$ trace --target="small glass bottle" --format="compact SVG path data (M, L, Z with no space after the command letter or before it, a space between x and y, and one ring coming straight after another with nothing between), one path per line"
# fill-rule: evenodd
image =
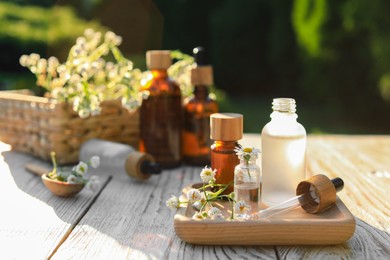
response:
M306 132L303 126L297 122L296 105L295 100L290 98L277 98L273 100L273 111L271 115L271 121L263 127L261 136L262 144L262 203L266 206L272 206L295 196L295 190L299 182L305 179L306 161L305 162L306 144Z
M251 215L257 213L260 208L261 182L261 172L260 167L256 164L256 160L258 156L259 151L255 149L249 148L245 148L237 152L238 157L241 163L235 167L234 174L234 188L235 198L236 202L240 201L244 201L250 208L247 212L240 213L236 213L236 217L241 218L250 218Z
M150 178L152 174L157 174L161 173L161 169L158 163L157 164L151 155L139 152L129 145L98 139L90 139L82 144L80 148L79 160L84 162L88 161L91 157L96 155L100 157L100 162L99 171L105 171L117 174L126 174L140 180L145 180Z
M243 131L243 117L241 114L231 113L215 113L210 116L210 123L211 131L210 135L211 139L215 141L211 148L211 168L217 170L215 178L216 179L215 183L220 184L230 184L223 194L229 194L233 191L234 183L234 169L239 164L239 160L234 149L242 147L238 144L238 140L242 139Z
M148 153L154 156L157 162L164 168L171 168L180 166L182 158L181 148L182 149L181 141L182 127L182 100L181 91L177 83L172 80L168 77L167 70L171 63L170 51L149 51L146 53L147 65L151 72L146 82L142 82L142 89L146 95L142 103L140 110L140 151Z
M218 112L218 106L217 102L209 97L209 86L213 84L212 66L205 65L203 59L203 47L198 47L194 49L194 55L196 66L191 71L191 82L194 87L193 97L185 101L184 110L183 148L183 153L184 161L189 165L201 166L210 165L210 147L212 143L210 136L210 115Z

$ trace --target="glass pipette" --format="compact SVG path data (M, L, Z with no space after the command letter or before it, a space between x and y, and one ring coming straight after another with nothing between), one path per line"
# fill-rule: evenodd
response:
M321 196L319 195L318 191L314 185L307 183L311 186L308 187L308 192L299 195L263 210L261 210L258 212L256 217L262 219L271 217L294 209L300 207L304 208L306 210L305 206L309 204L314 205L319 205ZM344 184L341 178L335 178L330 181L334 184L335 192L342 190Z

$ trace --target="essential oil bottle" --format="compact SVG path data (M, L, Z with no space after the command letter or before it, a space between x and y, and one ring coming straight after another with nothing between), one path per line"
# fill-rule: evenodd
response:
M178 84L168 77L167 69L171 66L171 60L170 51L153 50L146 53L147 66L151 71L147 81L143 84L142 89L146 96L143 101L140 110L140 128L141 132L140 151L150 153L163 168L172 168L180 166L182 158L181 150L182 118L182 100L181 91Z
M234 176L234 188L235 198L236 202L243 201L250 206L249 212L235 214L239 218L250 218L250 214L251 215L259 211L260 207L261 185L261 171L260 167L256 164L256 160L259 154L259 150L252 148L245 148L237 151L237 155L241 163L235 167Z
M230 184L228 188L225 190L224 194L228 194L233 191L234 183L234 169L240 162L236 154L235 149L241 147L238 142L238 140L242 139L243 133L243 117L241 114L231 113L215 113L210 116L210 121L211 133L210 135L211 139L215 141L211 148L211 168L217 170L215 178L217 184Z
M97 139L90 139L82 144L80 148L79 159L85 162L89 160L92 156L96 155L100 157L100 163L99 170L110 172L116 174L126 174L139 180L148 180L152 175L161 173L161 169L158 163L155 163L153 156L138 151L129 145L120 143Z
M191 71L191 82L194 87L193 96L185 101L184 110L183 148L183 154L185 163L189 165L201 166L210 165L210 147L212 143L210 136L210 115L218 112L218 106L217 102L209 97L209 86L213 84L213 75L212 66L204 64L204 51L202 47L198 47L193 50L195 62L194 66Z
M272 104L273 111L271 115L271 121L263 127L261 136L262 144L262 203L268 206L272 206L295 196L296 188L299 182L305 179L306 161L305 162L306 140L306 132L303 126L297 122L296 105L295 100L290 98L275 98Z

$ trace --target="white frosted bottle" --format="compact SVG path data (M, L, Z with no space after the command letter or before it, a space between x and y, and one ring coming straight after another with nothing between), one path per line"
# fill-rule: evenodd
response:
M303 126L297 122L296 105L295 100L290 98L277 98L273 100L272 107L273 111L271 115L271 121L263 127L261 136L262 144L262 203L266 206L272 206L295 196L296 188L299 182L305 179L306 163L305 157L306 149L306 132Z
M159 174L161 171L160 165L156 163L154 157L148 154L137 151L132 147L130 145L119 143L98 139L91 139L81 144L79 157L80 161L87 162L92 156L96 155L100 157L100 163L99 170L109 172L111 173L126 174L139 180L147 180L153 174Z

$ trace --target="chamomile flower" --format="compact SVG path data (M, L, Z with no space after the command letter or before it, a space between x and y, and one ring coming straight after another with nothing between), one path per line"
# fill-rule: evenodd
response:
M244 160L247 161L254 159L257 159L260 152L260 150L253 147L254 148L250 148L246 147L248 148L235 148L236 156L237 154L239 158Z
M84 175L88 170L88 165L84 162L80 161L78 165L73 168L73 169L76 173L80 175Z
M224 215L223 217L222 213L217 213L219 214L215 214L211 216L212 221L213 220L220 221L225 220Z
M172 195L171 198L169 198L166 202L167 207L171 209L175 209L179 208L180 204L180 202L179 198L176 198L178 197Z
M201 172L200 175L201 178L204 183L209 183L210 181L214 180L217 170L216 169L212 170L212 169L206 166Z
M202 220L203 218L202 214L200 213L202 212L196 212L193 216L192 218L196 220Z
M27 55L22 55L19 60L20 64L25 67L27 67L29 63L29 56Z
M124 57L118 47L122 42L122 37L110 31L106 33L103 38L100 32L96 32L92 29L86 29L83 36L78 37L74 45L70 48L67 60L60 64L56 57L51 57L46 59L37 54L33 53L29 55L22 55L19 61L21 65L28 68L37 78L37 84L50 92L51 96L61 102L65 101L70 104L73 104L73 110L77 112L81 118L84 118L100 114L100 109L95 108L104 100L116 99L119 97L125 97L129 100L137 100L140 87L140 71L134 68L133 63ZM136 102L124 102L132 109L139 107L140 103ZM76 99L82 95L83 102L78 106ZM94 98L101 93L104 99L99 98L95 103ZM108 57L104 57L109 54L113 54Z
M235 206L235 210L236 214L245 214L251 209L250 205L246 204L246 202L242 200L237 202L236 202Z
M221 212L219 208L215 207L211 207L209 211L208 212L209 215L211 216L219 214L221 214Z
M90 163L91 167L95 168L99 167L100 163L100 157L98 156L93 156L92 158L91 156Z
M249 161L254 160L256 160L258 157L259 152L260 154L260 150L255 148L235 148L235 150L234 150L238 156L238 157L240 160L244 160L247 167L249 165ZM247 170L248 176L250 179L251 177L249 166Z
M200 191L196 189L190 189L187 193L187 197L189 201L190 202L192 203L201 199L202 198L201 195Z
M204 204L200 201L195 201L192 205L192 207L199 211L200 209L201 211L201 209Z
M208 218L209 216L207 212L203 211L204 212L198 212L194 214L192 218L198 220L200 220Z
M100 179L96 176L91 176L86 185L86 188L91 191L93 192L97 191L100 187Z
M77 182L78 178L76 176L71 174L71 176L70 174L67 178L67 182L73 184L78 183L78 180Z

